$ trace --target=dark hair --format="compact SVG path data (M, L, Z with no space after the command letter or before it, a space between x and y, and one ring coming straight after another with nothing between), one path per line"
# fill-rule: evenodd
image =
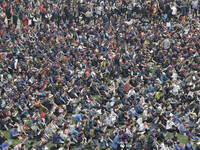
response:
M123 132L121 131L119 131L119 135L123 134Z

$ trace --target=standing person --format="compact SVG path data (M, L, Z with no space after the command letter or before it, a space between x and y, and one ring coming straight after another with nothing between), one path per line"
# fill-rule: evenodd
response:
M35 15L34 14L33 10L31 13L30 11L29 18L28 22L29 20L28 24L29 26L34 27L34 25L35 25L33 20Z
M7 17L8 23L11 21L11 15L12 17L11 10L11 5L8 3L5 8L6 8L5 11Z
M186 14L191 14L191 9L190 11L192 3L191 0L186 0L185 7L186 5Z
M15 10L14 8L13 13L13 25L14 23L16 29L17 26L18 18L18 14Z
M197 13L198 5L198 0L193 0L192 3L192 10L193 18L196 17L197 17Z
M181 4L181 16L186 16L187 12L187 4L186 0L183 0Z
M41 17L39 13L39 11L36 11L34 14L33 22L34 24L35 29L38 30L40 29L40 17Z
M165 5L165 0L159 0L159 6L158 4L159 8L160 14L163 14L165 8L164 3Z
M157 14L158 8L156 1L155 1L152 6L152 18L155 19L157 18Z
M175 21L177 17L177 8L175 4L173 4L171 8L172 12L172 17Z

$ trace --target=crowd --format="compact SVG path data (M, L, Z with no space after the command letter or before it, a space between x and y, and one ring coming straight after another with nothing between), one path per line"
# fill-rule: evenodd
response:
M199 150L200 132L200 47L199 0L193 0L65 0L0 0L0 89L0 150L68 150L75 149L82 150L86 149L97 150L151 150L155 149L166 150ZM13 139L22 141L17 146L12 143ZM9 138L6 138L3 131L9 132ZM180 137L189 139L184 144Z

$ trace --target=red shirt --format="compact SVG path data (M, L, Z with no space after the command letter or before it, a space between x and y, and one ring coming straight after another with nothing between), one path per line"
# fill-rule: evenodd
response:
M26 26L28 23L28 18L23 18L23 26Z
M3 4L3 11L5 11L5 7L7 6L7 3L3 3L2 6Z
M43 5L40 5L39 8L40 8L40 12L43 12Z
M23 130L24 131L28 128L27 125L24 125Z

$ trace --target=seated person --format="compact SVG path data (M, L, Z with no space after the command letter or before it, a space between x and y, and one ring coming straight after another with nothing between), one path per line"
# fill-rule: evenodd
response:
M16 124L14 127L10 132L10 138L13 139L17 139L20 134L19 135L17 128L18 130L18 126Z
M1 131L0 134L0 145L4 143L5 139L6 139L3 133Z
M7 149L5 148L9 146L6 138L2 144L1 143L0 149Z

